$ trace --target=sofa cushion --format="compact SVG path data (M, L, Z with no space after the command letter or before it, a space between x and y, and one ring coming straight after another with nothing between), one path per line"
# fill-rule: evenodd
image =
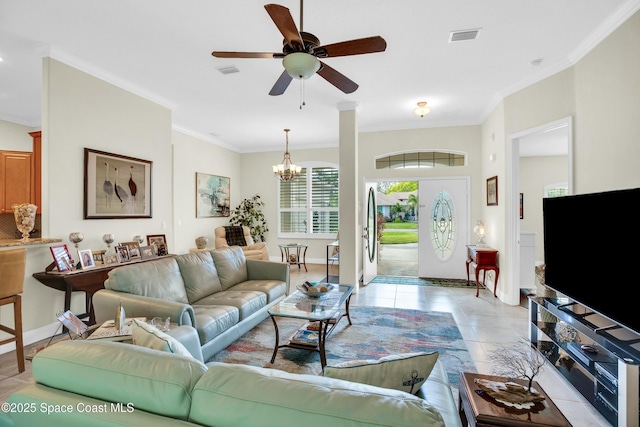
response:
M132 335L134 344L144 347L180 355L192 357L191 353L178 341L174 338L161 331L157 328L139 319L133 319L132 326Z
M239 312L239 320L241 321L247 318L267 305L267 295L263 292L247 290L248 291L236 290L237 287L233 287L232 289L216 293L202 299L194 303L199 306L229 306L236 307Z
M243 291L257 291L266 294L267 298L267 304L269 304L282 296L286 295L286 283L278 280L248 280L234 286L232 290Z
M361 360L351 361L332 366L324 366L324 376L334 378L403 391L416 394L427 379L438 359L439 352L430 353L410 353L386 356L377 360Z
M273 420L276 415L278 427L321 426L421 426L444 427L444 422L438 411L426 401L404 392L318 376L293 374L278 370L252 366L217 363L208 363L209 369L194 388L190 420L203 425L221 427L253 426L264 425L266 420ZM218 411L211 410L212 406L225 409Z
M174 258L168 258L148 262L118 267L110 271L104 285L106 289L127 293L149 297L168 300L187 304L188 301L183 279L178 264Z
M197 330L201 343L207 343L239 322L239 311L237 307L220 305L216 306L194 304L193 307L195 314Z
M32 370L35 382L46 386L110 402L118 402L131 405L137 410L142 410L170 417L186 420L189 416L192 400L192 391L198 381L207 369L205 365L191 357L186 357L123 343L92 340L74 340L59 342L38 353L33 359Z
M248 276L246 265L246 259L242 248L236 246L231 247L225 247L212 250L211 253L223 290L226 290L235 285L246 280Z
M222 291L222 287L210 252L195 252L186 254L180 255L175 258L183 278L188 300L190 304L200 299L213 293Z

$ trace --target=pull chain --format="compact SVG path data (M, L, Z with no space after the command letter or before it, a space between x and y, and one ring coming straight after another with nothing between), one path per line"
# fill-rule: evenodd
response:
M304 79L300 79L300 107L298 108L302 109L306 105L305 101L304 84Z

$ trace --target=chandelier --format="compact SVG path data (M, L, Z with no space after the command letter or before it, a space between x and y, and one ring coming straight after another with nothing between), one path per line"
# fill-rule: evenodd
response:
M283 182L288 182L292 181L300 174L301 170L301 166L298 166L292 163L290 155L288 148L288 133L291 129L284 129L286 136L286 146L284 156L282 162L279 164L271 166L275 177L279 178Z

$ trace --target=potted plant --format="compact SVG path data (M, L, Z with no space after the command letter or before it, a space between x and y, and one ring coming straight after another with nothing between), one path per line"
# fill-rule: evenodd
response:
M245 226L249 227L251 235L255 242L266 242L266 233L269 231L265 217L261 210L261 208L266 205L261 199L260 195L257 194L250 198L246 198L234 209L230 213L230 225Z

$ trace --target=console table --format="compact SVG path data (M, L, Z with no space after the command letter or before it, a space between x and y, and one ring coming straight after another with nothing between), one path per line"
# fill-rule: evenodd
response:
M156 260L164 257L151 258L153 259L131 261L126 263L105 265L92 268L68 272L48 271L35 273L31 276L47 287L65 292L64 311L70 310L72 292L80 291L85 293L85 313L77 314L80 319L84 319L88 318L88 324L91 325L95 324L95 314L93 309L92 300L93 294L99 290L104 288L104 283L108 277L108 273L116 267L133 263L144 262Z
M467 252L466 268L467 274L467 283L468 285L470 280L469 273L469 268L470 264L475 269L476 297L479 297L479 271L484 270L483 283L486 279L487 270L495 271L494 292L494 297L497 297L496 292L499 273L499 268L497 264L497 259L498 251L494 249L486 247L481 247L473 245L467 245Z

